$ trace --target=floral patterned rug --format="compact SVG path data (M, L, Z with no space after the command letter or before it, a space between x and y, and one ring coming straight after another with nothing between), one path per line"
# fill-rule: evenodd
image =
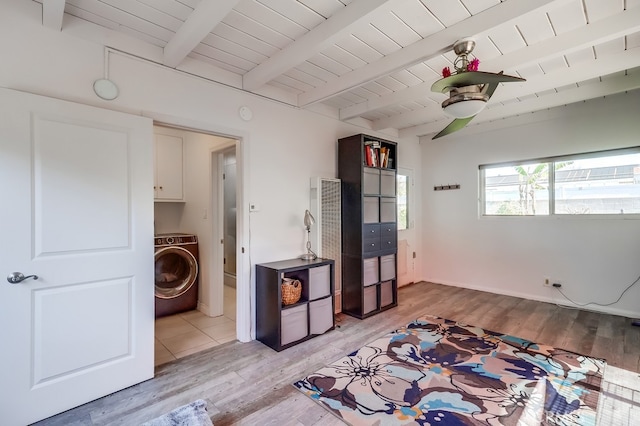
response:
M410 324L384 336L293 384L348 424L357 425L595 425L600 386L606 363L601 360L433 316L423 316Z

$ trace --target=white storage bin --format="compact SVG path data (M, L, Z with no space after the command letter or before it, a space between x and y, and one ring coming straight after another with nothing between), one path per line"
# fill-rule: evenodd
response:
M377 309L377 286L370 286L364 288L364 296L363 311L363 315L373 311Z
M312 300L324 297L330 295L330 265L324 265L324 266L309 268L309 274L308 287L309 300Z
M391 255L381 256L380 259L380 280L385 281L390 280L395 278L395 272L396 268L395 266L396 258L395 253Z
M381 222L396 222L396 213L397 207L395 198L381 198L380 213L379 217Z
M379 197L364 197L363 215L364 223L376 223L380 221L379 202Z
M328 297L327 298L309 302L309 330L310 334L321 334L333 327L332 297Z
M377 195L380 194L380 170L376 169L371 169L365 168L363 175L363 194L373 194Z
M299 340L307 336L307 332L308 328L307 323L307 305L303 304L292 308L283 309L281 313L281 345L285 345L292 342Z
M380 178L380 194L388 196L396 196L396 175L394 171L388 170L382 170Z
M373 258L368 258L363 260L363 286L369 286L375 284L379 282L379 260L378 256Z
M386 281L381 283L380 287L381 293L381 299L380 304L382 308L388 305L393 303L393 281Z

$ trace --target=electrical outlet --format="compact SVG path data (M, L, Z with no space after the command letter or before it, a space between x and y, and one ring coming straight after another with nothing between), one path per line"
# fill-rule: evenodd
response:
M551 281L549 277L544 277L543 280L543 286L548 287L552 286L551 285Z

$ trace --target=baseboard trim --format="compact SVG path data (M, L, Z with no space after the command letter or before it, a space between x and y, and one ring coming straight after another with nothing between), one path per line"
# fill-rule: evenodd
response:
M208 316L212 316L210 307L206 304L202 303L203 302L198 301L197 308L199 311Z
M633 311L608 307L604 307L595 305L591 305L584 307L574 305L565 299L558 299L520 292L512 291L491 287L482 286L434 278L422 279L428 282L449 286L468 289L503 295L543 302L555 304L560 306L574 309L578 309L597 312L632 318L640 318L640 311Z

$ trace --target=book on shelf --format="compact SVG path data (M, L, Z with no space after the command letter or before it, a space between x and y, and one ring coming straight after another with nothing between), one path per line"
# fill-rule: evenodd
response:
M378 167L380 155L379 148L375 148L370 144L366 144L364 148L364 165L370 167Z
M372 149L370 146L366 145L365 144L364 161L365 166L367 166L372 167L373 163Z
M393 161L390 157L392 150L387 146L383 146L380 141L370 140L364 140L364 165L370 167L388 168L392 166Z

